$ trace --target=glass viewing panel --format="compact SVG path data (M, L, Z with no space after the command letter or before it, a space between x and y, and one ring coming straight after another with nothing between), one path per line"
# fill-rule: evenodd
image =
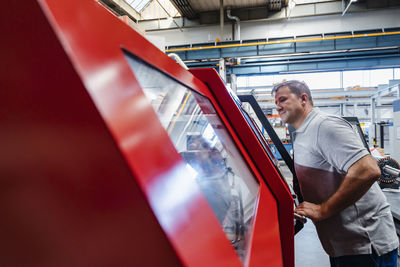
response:
M260 122L257 117L253 112L253 117L244 109L240 106L238 106L242 114L245 118L254 133L270 159L274 164L276 166L278 166L279 162L278 161L272 153L273 149L265 138L268 136L266 132L265 131L264 135L260 129L261 122ZM248 105L250 109L251 108L250 104L246 103L242 103L243 107Z
M251 126L257 137L260 143L263 145L264 149L279 172L286 182L291 186L293 185L293 176L289 169L283 160L279 161L273 153L277 153L277 149L273 143L267 132L262 125L253 108L249 103L243 102L240 108L242 113ZM280 140L284 139L283 137L284 135L286 139L286 130L285 127L283 133L279 134L278 129L279 131L282 127L274 128ZM255 126L258 129L254 129ZM268 149L265 147L268 146Z
M153 68L130 54L126 53L126 57L137 79L156 112L163 126L168 133L177 150L181 155L200 188L223 230L243 263L246 261L250 237L254 221L256 201L259 193L259 185L243 159L231 137L224 126L211 103L207 98L187 88L163 73Z

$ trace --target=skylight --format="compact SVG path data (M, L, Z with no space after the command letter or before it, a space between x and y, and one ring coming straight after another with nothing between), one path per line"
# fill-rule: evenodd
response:
M146 6L152 1L150 0L126 0L127 3L131 6L139 13L141 13Z

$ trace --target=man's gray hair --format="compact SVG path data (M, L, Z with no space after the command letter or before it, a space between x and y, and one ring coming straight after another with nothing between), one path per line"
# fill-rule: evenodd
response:
M304 93L307 94L307 95L312 106L313 106L313 102L310 90L308 86L304 82L296 80L288 80L290 81L283 82L274 86L271 92L272 96L273 95L281 88L285 86L287 86L290 90L291 92L295 94L299 97Z

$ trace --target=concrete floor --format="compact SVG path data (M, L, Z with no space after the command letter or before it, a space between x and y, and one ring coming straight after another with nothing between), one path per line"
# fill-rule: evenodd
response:
M318 238L314 224L309 220L305 224L303 229L295 236L295 267L330 267L328 255L324 252L320 242ZM283 161L279 161L279 167L280 171L285 178L288 183L292 185L292 174L289 169Z
M305 224L303 229L295 236L295 267L330 267L329 259L328 255L324 252L320 242L318 238L314 224L309 220Z
M295 237L295 267L330 267L329 259L328 255L324 252L317 235L314 225L310 220L304 226L304 227ZM400 267L400 257L398 257L397 267Z

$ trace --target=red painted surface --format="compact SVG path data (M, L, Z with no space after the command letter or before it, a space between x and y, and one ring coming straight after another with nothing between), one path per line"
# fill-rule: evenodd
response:
M293 200L287 185L283 182L278 173L253 132L233 100L226 89L222 81L217 73L214 69L197 69L191 71L194 75L208 85L214 96L213 101L220 106L227 119L226 123L232 126L237 136L235 141L239 144L243 144L250 158L249 161L255 164L255 168L259 170L262 176L269 189L264 192L271 192L278 203L278 209L279 229L275 227L274 229L280 230L275 233L280 234L280 238L282 245L282 251L284 266L294 266L294 255ZM270 206L272 205L269 201L261 202L260 200L258 216L263 216L262 210L266 209L271 215L271 207L264 207L264 205ZM258 251L262 254L264 249L271 245L265 244L260 246L254 246L252 252ZM253 235L258 236L257 231ZM267 224L269 219L264 222Z
M293 238L292 230L287 231L292 207L286 210L287 203L291 201L275 178L277 174L254 137L245 126L233 123L231 115L224 111L231 104L223 102L221 108L205 84L185 70L93 0L30 0L22 2L10 2L6 11L2 12L0 28L5 37L0 44L2 70L0 80L0 209L2 216L0 223L0 265L75 266L121 265L144 266L242 266L241 262L226 238L210 208L194 181L187 181L183 162L144 95L122 52L121 47L193 89L210 98L220 116L261 186L261 191L251 245L250 266L282 266L282 259L293 257L292 250L284 250ZM247 150L249 142L255 147ZM262 177L267 177L267 188Z
M1 62L0 85L0 212L1 216L0 225L0 266L177 266L181 263L165 234L160 227L141 189L135 181L136 174L132 173L89 95L39 5L36 1L10 2L9 9L1 14L1 30L7 36L0 44Z
M271 194L270 191L264 183L260 188L260 196L255 223L251 245L251 249L250 266L263 266L267 261L269 266L282 266L282 256L285 258L289 256L290 251L282 251L281 246L286 244L282 243L279 237L280 231L285 231L280 226L278 222L278 218L276 201Z

